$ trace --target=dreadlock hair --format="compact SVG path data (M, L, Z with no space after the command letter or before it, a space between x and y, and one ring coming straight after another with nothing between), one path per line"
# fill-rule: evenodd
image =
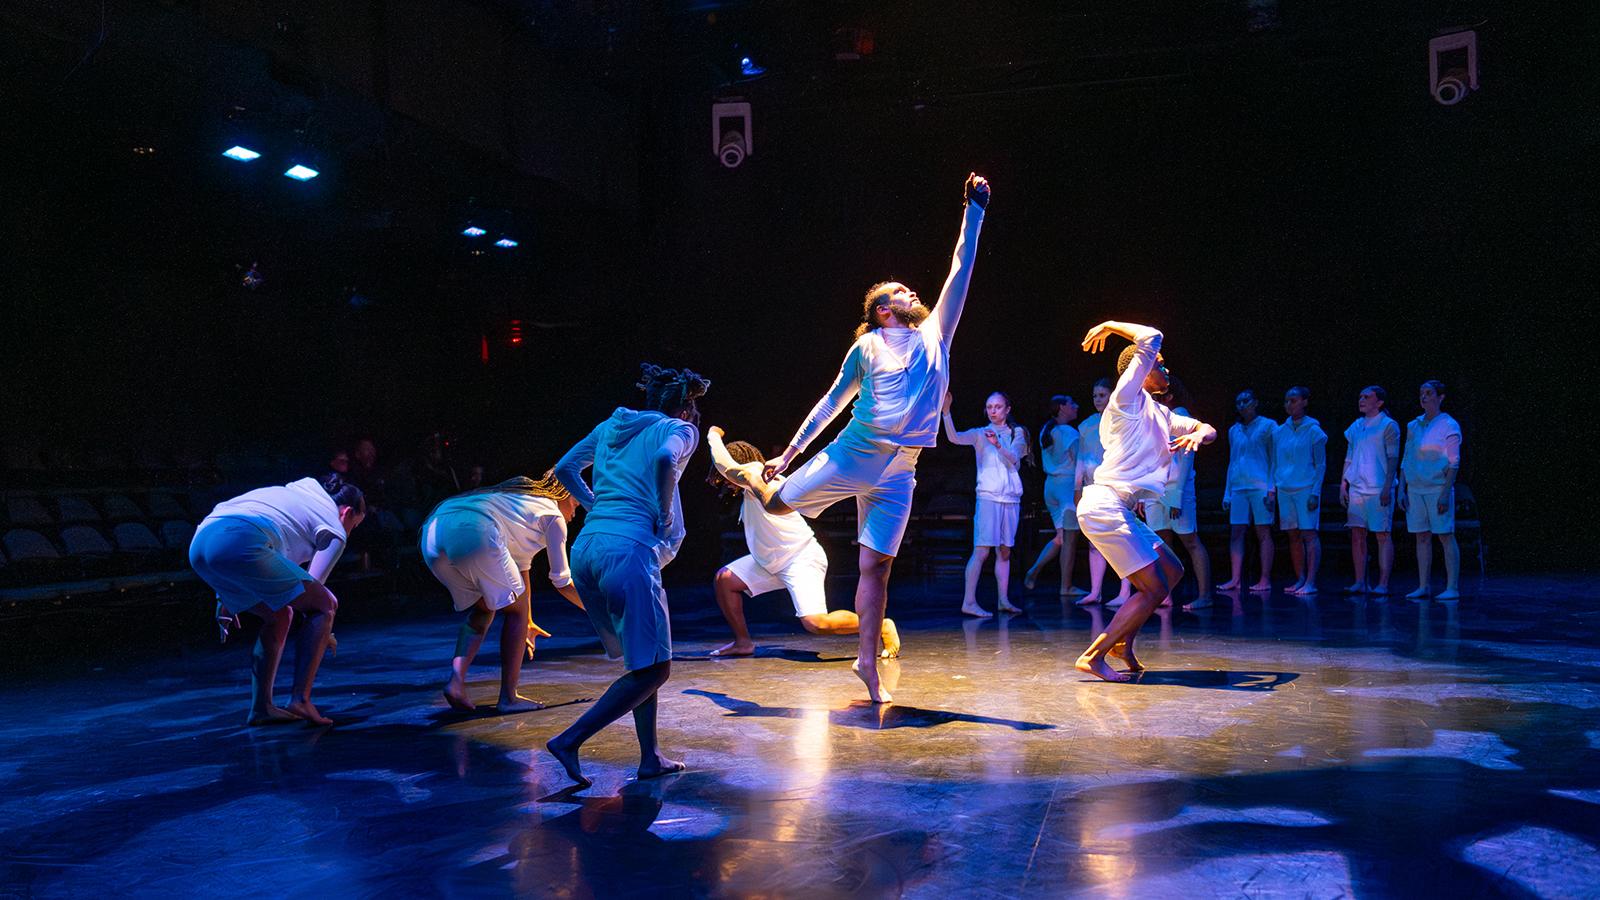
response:
M681 417L698 424L699 414L695 400L706 393L711 385L709 380L686 368L678 369L667 368L644 362L641 366L641 375L636 387L645 392L647 409Z
M1051 445L1051 432L1060 424L1055 420L1062 407L1069 404L1076 405L1069 395L1059 394L1051 397L1049 402L1050 416L1042 425L1039 437L1041 450Z
M754 462L765 462L765 457L754 445L741 441L733 441L725 444L725 448L736 463L743 464ZM741 490L730 483L721 473L713 460L706 479L707 483L721 492L725 498Z

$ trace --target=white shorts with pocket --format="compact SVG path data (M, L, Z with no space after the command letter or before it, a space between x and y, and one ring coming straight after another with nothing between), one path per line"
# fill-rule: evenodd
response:
M469 510L456 510L430 518L424 525L420 543L423 560L431 572L450 591L456 611L472 608L481 596L492 612L511 606L527 588L523 577L506 546L498 525L489 516Z
M1107 485L1093 484L1084 488L1077 510L1080 528L1093 547L1101 553L1119 577L1125 578L1156 561L1162 541L1147 525L1136 516L1131 505Z
M1144 519L1147 526L1153 531L1169 530L1180 535L1196 533L1197 521L1196 499L1192 493L1184 493L1178 517L1170 515L1170 509L1160 500L1144 500Z
M724 567L746 585L746 593L752 597L783 589L787 590L793 603L797 617L826 615L827 611L825 585L828 561L820 544L813 540L778 572L770 572L755 561L754 556L746 555L728 564Z
M1246 525L1250 524L1269 525L1274 521L1273 511L1266 502L1267 490L1232 490L1229 511L1230 525Z
M974 546L1010 547L1014 546L1020 515L1020 502L1002 502L978 497L974 519Z
M1074 477L1070 475L1056 475L1047 477L1044 488L1044 498L1054 529L1078 531L1074 491Z
M1435 534L1453 534L1455 525L1454 521L1455 509L1453 487L1448 493L1446 500L1446 512L1441 515L1438 511L1439 498L1447 493L1439 490L1425 491L1414 489L1408 491L1407 528L1412 533L1429 532Z
M1375 532L1390 532L1392 528L1392 519L1394 504L1392 496L1390 504L1385 506L1380 503L1381 495L1377 493L1367 494L1359 494L1352 491L1349 495L1349 503L1347 521L1348 526L1352 528L1362 528Z
M1283 530L1302 530L1317 531L1320 525L1320 498L1317 509L1307 509L1313 492L1307 488L1298 490L1290 490L1278 489L1277 494L1278 519Z
M839 501L854 498L857 504L859 544L891 557L897 554L910 518L912 498L916 484L915 467L921 448L895 446L865 438L848 426L835 439L784 482L779 494L784 503L808 518L814 518Z

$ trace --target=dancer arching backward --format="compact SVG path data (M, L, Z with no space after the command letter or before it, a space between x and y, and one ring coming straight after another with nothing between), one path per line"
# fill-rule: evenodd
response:
M1399 424L1385 412L1386 392L1381 386L1373 385L1361 390L1358 399L1358 409L1362 415L1345 430L1347 447L1341 484L1341 501L1347 509L1355 580L1344 592L1351 594L1388 595L1394 556L1392 533L1395 482L1401 446ZM1370 586L1367 580L1368 538L1369 532L1375 536L1379 552L1379 582Z
M756 447L744 442L723 443L724 430L713 425L706 434L714 472L709 479L715 486L730 485L742 495L741 517L749 554L719 569L713 582L717 602L734 635L734 640L709 654L718 657L751 656L757 648L750 635L743 610L743 599L787 588L803 628L812 634L853 635L859 632L859 619L855 611L827 609L825 586L828 558L803 517L793 511L776 516L762 506L764 457ZM886 618L882 627L883 657L899 655L900 643L895 623ZM781 475L773 484L781 486Z
M894 281L873 286L864 297L863 320L836 380L793 437L783 454L762 471L768 486L815 439L858 393L849 421L832 443L765 499L770 511L780 513L793 509L813 519L838 501L854 497L857 503L860 575L855 600L860 622L858 658L854 667L874 702L890 702L890 692L880 687L876 667L890 571L909 519L918 454L936 443L941 405L948 386L951 345L965 302L990 189L986 180L972 173L966 180L963 219L950 270L932 314L912 289Z
M1236 410L1240 419L1229 430L1229 460L1222 505L1230 518L1230 557L1232 573L1228 582L1218 586L1218 590L1237 590L1244 583L1245 529L1253 525L1258 542L1261 566L1261 578L1249 587L1249 591L1262 592L1271 590L1271 576L1275 547L1271 530L1275 505L1273 469L1275 459L1272 442L1278 423L1259 415L1257 398L1253 390L1246 389L1236 396Z
M303 720L316 725L333 724L313 705L310 695L316 673L329 641L338 601L324 585L353 531L365 517L365 502L361 490L331 473L320 482L307 477L283 486L264 487L218 504L197 528L188 553L193 569L216 593L223 626L238 625L238 615L247 612L262 619L252 663L252 697L247 723L257 725ZM286 709L273 703L274 682L295 611L307 616L297 639L292 700Z
M1082 596L1083 591L1072 584L1078 530L1076 514L1076 471L1080 437L1078 431L1070 424L1077 418L1078 406L1070 396L1062 394L1051 397L1051 418L1044 423L1040 432L1042 467L1045 474L1044 499L1055 530L1055 535L1026 574L1023 584L1030 590L1035 586L1038 573L1050 562L1059 558L1061 570L1060 597Z
M1144 501L1145 523L1165 540L1175 540L1184 546L1195 572L1197 584L1197 598L1183 608L1189 611L1204 609L1214 605L1209 554L1197 535L1197 498L1193 450L1175 450L1163 495L1158 501ZM1158 401L1180 416L1189 416L1185 401L1179 403L1179 398L1186 395L1177 376L1169 375L1169 389L1157 396ZM1170 605L1170 595L1160 606Z
M1083 533L1120 575L1132 581L1136 592L1075 662L1078 669L1110 682L1130 679L1106 663L1107 654L1123 659L1132 671L1142 670L1133 648L1139 630L1184 574L1180 561L1134 512L1137 502L1159 497L1166 485L1168 467L1174 451L1192 451L1216 438L1216 430L1206 423L1172 413L1151 395L1165 391L1169 382L1161 361L1162 333L1146 326L1109 321L1090 329L1082 345L1090 354L1102 350L1108 337L1116 334L1135 342L1118 359L1119 380L1109 399L1102 424L1105 457L1095 476L1095 483L1085 488L1077 511Z
M1440 408L1445 397L1445 386L1441 381L1431 380L1420 385L1419 401L1424 413L1408 423L1405 447L1400 473L1400 505L1407 513L1407 527L1415 535L1420 586L1406 596L1412 600L1429 597L1432 556L1431 539L1437 534L1444 554L1446 577L1445 590L1436 596L1441 600L1459 600L1460 551L1454 533L1454 483L1459 470L1462 433L1456 420Z
M1310 392L1308 388L1296 386L1286 392L1284 403L1287 418L1278 428L1273 443L1275 458L1274 474L1279 520L1287 535L1297 580L1286 592L1298 595L1316 595L1321 551L1319 532L1322 485L1325 477L1327 436L1316 419L1307 415Z
M502 713L543 709L543 704L517 694L525 650L534 645L529 633L546 637L550 634L532 623L529 571L533 558L543 551L548 554L550 583L570 602L583 609L568 568L566 545L569 524L577 503L549 471L538 480L518 477L447 499L434 508L420 530L423 561L452 596L456 611L471 611L458 632L449 678L442 694L451 707L465 712L476 708L466 693L466 675L498 611L503 611L500 646L501 682L497 707Z
M1100 378L1093 383L1091 396L1095 411L1078 428L1080 439L1078 461L1076 472L1075 501L1080 503L1083 489L1094 482L1094 475L1104 456L1101 434L1101 422L1114 385L1110 378ZM1107 567L1106 560L1091 542L1089 549L1090 590L1078 603L1081 607L1102 603L1103 578ZM1120 607L1131 595L1131 583L1126 579L1121 579L1118 596L1108 605L1112 608Z
M661 755L657 739L657 691L670 677L671 637L667 599L660 572L676 555L685 536L677 484L698 440L696 398L705 394L710 382L687 369L666 369L646 364L638 387L647 392L644 411L619 408L569 451L556 466L556 477L588 512L582 532L572 548L573 582L609 656L622 658L626 671L580 719L545 745L574 781L586 786L590 783L580 772L579 750L584 742L622 716L632 711L640 748L639 778L649 778L683 770L683 764ZM580 477L583 469L592 466L593 489Z
M1008 423L1012 405L1005 394L996 391L987 398L984 410L989 422L985 427L957 431L950 410L952 399L948 392L941 410L946 437L952 443L974 447L977 460L976 506L974 520L974 551L965 568L965 591L961 613L982 618L993 616L977 604L976 592L983 565L992 550L996 552L995 572L999 611L1015 614L1023 611L1009 602L1008 595L1011 553L1020 517L1022 482L1018 471L1028 440L1024 430Z

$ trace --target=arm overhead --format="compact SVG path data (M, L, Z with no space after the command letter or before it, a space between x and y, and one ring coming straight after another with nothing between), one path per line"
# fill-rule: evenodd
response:
M727 450L723 439L724 433L720 427L712 426L707 431L707 444L713 463L719 474L738 487L754 491L763 497L769 488L761 477L763 466L760 462L738 463Z
M961 230L953 255L950 271L945 281L933 313L942 340L948 349L964 308L974 266L979 236L990 192L988 182L980 176L970 174L966 186L966 199Z
M554 471L555 476L562 485L586 511L593 508L596 496L582 476L582 471L592 465L598 443L598 427L570 449L555 466Z
M1162 343L1162 334L1159 330L1142 325L1112 321L1106 321L1096 326L1087 333L1082 346L1086 352L1095 353L1103 350L1109 336L1118 335L1134 343L1136 349L1133 361L1121 375L1112 393L1108 411L1114 408L1124 411L1138 405L1144 390L1144 381L1156 365Z

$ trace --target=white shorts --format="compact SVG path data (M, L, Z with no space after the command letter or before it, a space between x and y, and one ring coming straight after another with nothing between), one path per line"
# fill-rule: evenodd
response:
M782 589L787 589L793 603L797 617L826 615L827 611L825 585L828 561L820 544L813 540L778 572L770 572L755 561L754 556L746 555L723 567L746 584L746 592L751 598Z
M1352 491L1349 495L1349 502L1347 523L1350 528L1363 528L1370 531L1386 533L1392 531L1392 518L1394 503L1392 495L1390 504L1385 506L1380 503L1381 495L1376 493L1368 494L1359 494Z
M1192 493L1185 493L1182 498L1179 516L1170 516L1170 508L1160 501L1156 500L1143 501L1144 521L1151 530L1156 532L1168 530L1180 535L1196 533L1197 523L1196 499Z
M1074 477L1069 475L1048 476L1044 488L1044 497L1054 528L1061 530L1078 530L1074 492Z
M839 501L854 498L857 504L859 544L890 557L896 555L908 525L916 482L914 470L921 448L889 445L859 436L849 425L836 439L813 457L782 485L779 495L785 504L808 518L814 518Z
M1132 506L1107 485L1093 484L1084 488L1077 510L1080 527L1094 548L1099 551L1119 576L1125 578L1157 561L1162 542L1148 526L1135 515Z
M458 510L430 518L425 525L420 541L423 560L431 572L450 591L456 611L470 609L481 596L492 612L511 606L527 588L524 578L506 547L498 525L488 516L468 510Z
M1426 491L1414 489L1408 491L1408 507L1406 511L1407 525L1408 530L1413 533L1429 532L1435 534L1452 534L1454 530L1455 502L1453 487L1448 493L1446 500L1446 512L1441 515L1438 511L1438 503L1444 492L1437 490Z
M1274 520L1273 510L1267 505L1266 498L1267 490L1233 490L1231 494L1231 501L1229 507L1229 519L1231 525L1247 525L1253 523L1259 525L1271 525Z
M1001 547L1013 547L1020 517L1020 501L1011 503L977 498L974 522L974 546Z
M1317 509L1307 509L1312 495L1310 488L1296 490L1277 490L1278 519L1283 530L1304 530L1315 531L1319 530L1321 506L1320 498Z
M237 615L262 604L275 613L306 592L309 584L315 583L307 571L286 557L269 524L253 517L225 515L204 520L194 535L189 548L190 563L199 577L214 590L219 602L231 612Z

